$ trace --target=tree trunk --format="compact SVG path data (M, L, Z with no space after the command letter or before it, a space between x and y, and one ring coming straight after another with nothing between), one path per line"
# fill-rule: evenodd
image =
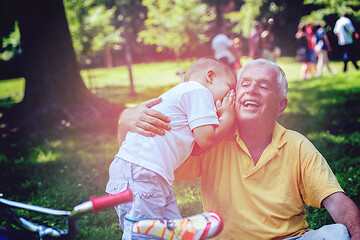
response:
M26 81L25 93L23 101L15 107L15 114L21 128L24 124L39 127L50 127L61 122L80 123L110 120L106 117L112 118L115 123L119 111L114 111L114 106L102 99L98 98L87 89L80 75L65 15L65 12L62 0L16 0L16 16L18 20L21 37L24 76ZM10 115L14 120L14 110Z
M121 0L120 3L120 7L121 13L123 17L124 36L125 38L125 54L126 62L129 74L130 82L130 94L131 96L135 96L136 95L133 77L132 74L132 67L131 69L132 63L132 58L129 40L128 27L126 20L126 14L124 8L124 4Z

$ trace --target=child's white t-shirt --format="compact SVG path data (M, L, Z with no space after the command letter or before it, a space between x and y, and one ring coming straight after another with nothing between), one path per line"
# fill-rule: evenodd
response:
M197 127L205 125L218 125L219 123L214 102L214 98L209 90L197 82L191 81L180 83L159 97L163 98L161 103L152 107L169 117L170 121L171 130L166 132L165 136L146 137L133 132L128 132L125 140L119 150L117 156L123 159L153 171L162 176L171 185L174 179L174 170L180 166L190 155L194 146L195 140L192 130Z

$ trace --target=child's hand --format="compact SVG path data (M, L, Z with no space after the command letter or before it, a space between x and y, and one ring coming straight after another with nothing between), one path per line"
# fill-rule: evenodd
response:
M222 100L223 101L218 100L216 103L217 113L218 113L218 117L224 119L225 117L227 121L232 121L235 115L234 107L235 103L235 91L231 89Z

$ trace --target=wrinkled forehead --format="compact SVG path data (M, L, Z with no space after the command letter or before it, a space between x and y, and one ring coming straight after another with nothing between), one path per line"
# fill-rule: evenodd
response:
M278 76L278 72L271 66L267 64L260 62L256 63L253 63L249 65L245 65L239 72L237 76L237 86L239 86L241 82L245 80L249 80L260 81L260 80L265 81L276 82L276 80Z

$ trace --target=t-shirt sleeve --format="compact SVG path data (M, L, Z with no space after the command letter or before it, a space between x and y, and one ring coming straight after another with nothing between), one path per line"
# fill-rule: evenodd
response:
M209 90L203 88L199 88L186 92L182 97L181 103L187 117L190 129L192 130L197 127L205 125L219 125L219 123L217 115L213 97Z
M336 178L324 157L315 148L310 142L311 141L307 141L302 144L302 155L301 153L303 159L301 169L301 182L302 184L301 193L304 201L307 205L315 207L320 208L323 200L330 195L336 192L343 192L343 190L340 186Z
M344 26L344 27L346 30L347 31L351 34L355 31L355 29L353 25L349 20Z

